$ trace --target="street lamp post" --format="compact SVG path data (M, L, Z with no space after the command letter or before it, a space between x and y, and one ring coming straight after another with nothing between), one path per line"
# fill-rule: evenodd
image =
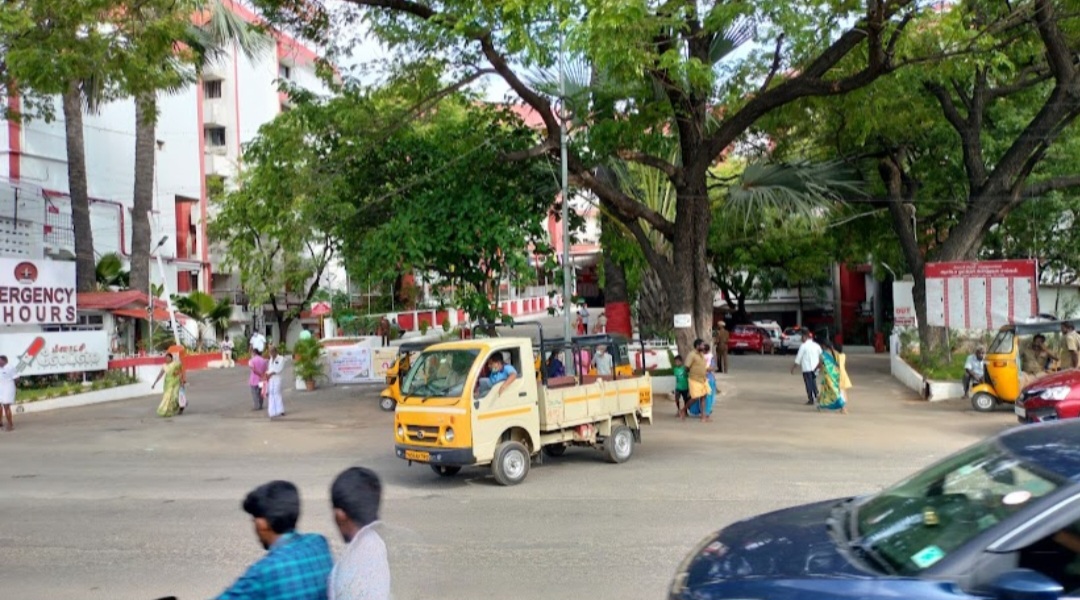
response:
M564 339L568 353L571 340L571 323L570 312L572 304L571 295L571 284L572 268L570 260L569 192L568 187L568 160L566 114L565 55L563 26L559 23L559 72L560 106L560 146L561 188L562 204L561 208L562 236L563 288ZM572 363L567 362L567 368Z

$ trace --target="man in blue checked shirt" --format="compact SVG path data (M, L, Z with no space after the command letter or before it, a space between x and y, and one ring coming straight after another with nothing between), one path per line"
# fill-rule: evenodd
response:
M333 561L326 539L318 534L302 534L295 531L300 511L300 496L295 484L285 481L272 481L257 488L248 494L243 503L243 510L252 516L256 535L268 554L253 565L228 589L218 596L218 600L327 600L328 577L333 567Z

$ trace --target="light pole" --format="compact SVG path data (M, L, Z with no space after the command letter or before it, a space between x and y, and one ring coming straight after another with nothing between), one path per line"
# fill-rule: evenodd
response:
M167 308L169 312L171 325L175 344L179 346L180 341L175 314L175 310L168 287L162 258L159 251L169 238L167 234L163 235L150 254L157 254L157 263L161 279L164 292L166 296ZM148 310L152 313L154 309L154 299L151 291Z

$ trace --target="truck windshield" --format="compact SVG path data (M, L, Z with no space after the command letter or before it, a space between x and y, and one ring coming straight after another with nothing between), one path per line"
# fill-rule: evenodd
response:
M469 373L479 354L479 350L444 350L424 353L414 361L408 373L403 380L402 391L405 396L424 397L461 397Z
M951 457L884 491L858 507L854 525L856 529L853 544L868 551L898 575L906 576L918 574L935 564L979 534L1019 511L1035 499L1053 492L1063 483L1031 468L993 442L985 442Z
M1015 335L1013 330L1006 329L1000 331L993 340L988 350L988 354L1011 354L1013 350L1013 342Z

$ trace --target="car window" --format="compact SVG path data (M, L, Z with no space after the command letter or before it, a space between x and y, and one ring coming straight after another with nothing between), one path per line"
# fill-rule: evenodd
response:
M1035 499L1053 492L1063 483L1033 469L992 442L984 442L925 470L872 498L858 508L855 541L900 575L915 575L934 565L981 533L1022 509Z

